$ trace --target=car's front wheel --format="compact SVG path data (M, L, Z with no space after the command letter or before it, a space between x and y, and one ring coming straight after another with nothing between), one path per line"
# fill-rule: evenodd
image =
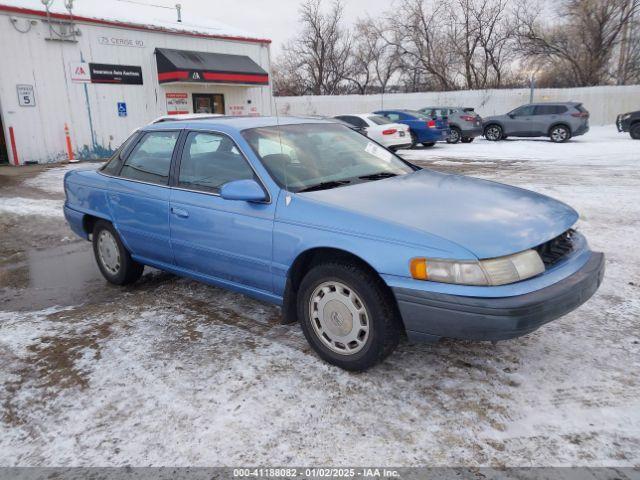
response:
M640 123L635 123L637 124L632 125L630 129L630 134L631 138L638 140L640 140Z
M486 127L484 131L484 135L487 140L492 141L498 141L502 139L504 134L501 126L494 124Z
M141 277L145 266L135 261L134 261L129 253L124 246L118 234L111 223L101 220L96 222L93 231L93 248L95 257L99 268L104 277L111 283L118 285L125 285L133 283Z
M401 326L393 298L388 292L381 280L354 263L327 263L316 266L305 275L298 290L297 304L298 314L304 334L308 342L321 358L330 363L346 370L357 371L366 370L382 360L392 352L399 342Z
M456 127L451 127L450 134L446 141L451 144L455 144L459 142L462 138L462 134L461 130Z
M570 139L571 135L570 129L563 125L559 125L552 128L550 132L550 138L552 142L557 143L561 143L565 142Z

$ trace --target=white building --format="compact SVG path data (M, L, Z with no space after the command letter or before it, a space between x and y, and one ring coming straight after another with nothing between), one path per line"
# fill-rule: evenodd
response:
M200 12L170 7L164 8L146 5L130 0L76 0L69 12L63 0L51 0L48 8L39 0L0 0L0 160L11 164L42 163L79 159L106 157L135 129L162 115L176 113L201 112L224 113L230 115L270 115L272 108L272 93L270 83L269 41L204 18Z

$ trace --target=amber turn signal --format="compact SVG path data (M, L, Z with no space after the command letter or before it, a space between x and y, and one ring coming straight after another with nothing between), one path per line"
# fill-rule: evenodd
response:
M410 270L411 274L414 279L423 280L428 280L427 266L427 262L425 258L413 258L410 262Z

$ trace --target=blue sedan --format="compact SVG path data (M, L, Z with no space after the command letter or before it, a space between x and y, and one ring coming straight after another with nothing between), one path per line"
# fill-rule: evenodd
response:
M412 340L434 341L442 337L495 341L524 335L578 307L597 290L604 273L604 255L590 250L584 237L572 228L579 217L571 207L550 198L517 188L468 177L438 173L413 166L367 138L337 123L321 120L261 117L257 118L223 118L169 122L148 126L134 133L99 171L70 171L65 178L65 217L76 234L93 242L95 259L106 280L122 286L139 280L146 265L236 291L282 306L285 322L300 322L306 338L321 358L349 370L365 370L391 353L404 333Z
M437 118L432 117L417 111L407 110L381 110L373 113L386 117L391 121L409 126L413 147L419 143L426 147L430 147L434 146L436 142L448 140L450 133L448 122L441 117Z

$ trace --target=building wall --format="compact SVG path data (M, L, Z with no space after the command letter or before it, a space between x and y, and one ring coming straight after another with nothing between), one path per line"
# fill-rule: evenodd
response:
M229 85L198 84L162 85L158 83L154 51L156 47L243 55L247 55L269 73L269 44L205 38L90 24L76 24L81 32L77 43L50 41L48 26L41 18L0 13L0 111L6 138L9 139L9 128L13 127L19 162L32 161L43 163L67 160L65 125L68 125L73 149L76 156L83 159L104 157L116 148L133 130L166 113L165 92L212 93L224 93L227 113L234 107L243 106L247 115L254 106L256 114L270 114L272 105L271 86L249 87ZM70 74L70 63L81 62L142 66L143 85L122 85L73 83ZM17 84L34 85L36 107L18 106ZM117 102L126 102L128 115L120 118L117 108ZM130 40L136 46L112 45L119 40ZM18 32L29 28L29 20L37 21L26 34ZM13 27L10 18L18 18ZM14 160L9 146L10 162Z
M418 109L427 106L457 106L474 107L479 114L486 116L506 113L520 105L529 103L530 89L502 90L461 91L376 95L315 96L293 97L276 97L275 101L279 114L306 115L326 115L331 116L340 114L369 112L386 108ZM592 125L603 125L614 124L617 114L640 109L640 86L610 86L564 89L535 89L534 102L550 101L581 101L590 112Z

